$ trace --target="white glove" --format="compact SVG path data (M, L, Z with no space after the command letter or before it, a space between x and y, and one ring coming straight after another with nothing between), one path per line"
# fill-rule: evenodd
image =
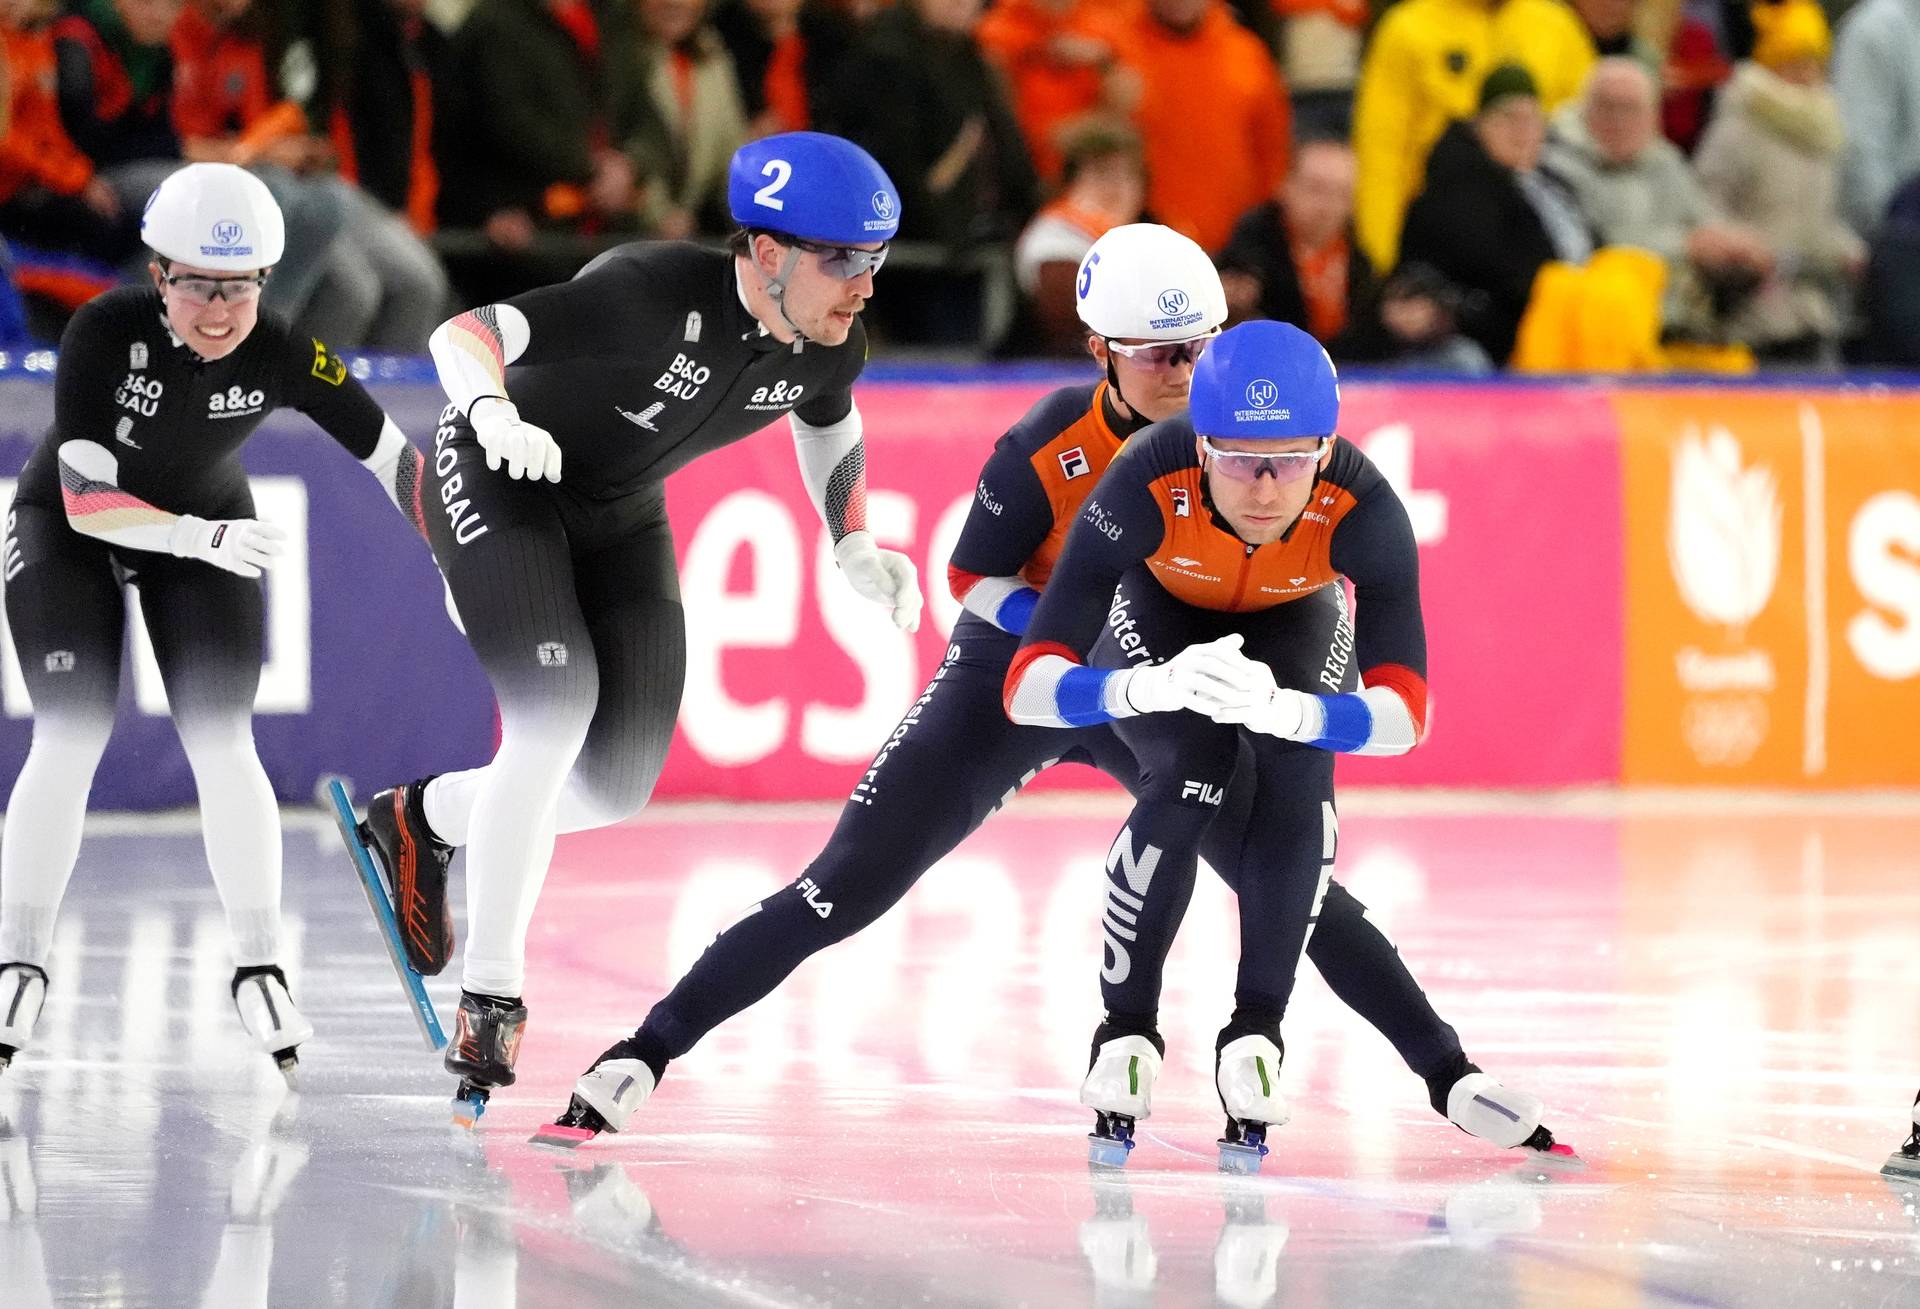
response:
M869 531L859 530L847 534L834 547L835 558L851 588L864 598L890 608L892 620L898 628L908 632L917 631L924 600L918 584L916 567L905 554L878 547Z
M546 429L521 421L515 404L501 397L486 396L472 402L468 417L486 457L488 469L498 470L504 460L510 478L536 480L542 478L557 483L561 477L562 451Z
M1163 663L1132 668L1122 689L1126 703L1138 713L1152 713L1186 709L1208 715L1222 705L1245 701L1257 690L1261 673L1271 683L1271 672L1241 652L1243 637L1236 632L1207 643L1190 645Z
M171 529L169 549L175 556L199 559L246 578L259 578L264 570L271 569L285 549L286 532L279 527L255 519L209 520L182 514Z
M1317 739L1324 733L1325 715L1316 697L1299 691L1274 685L1270 670L1263 663L1260 667L1267 673L1265 687L1257 689L1250 695L1224 703L1213 709L1209 716L1216 722L1242 725L1252 731L1284 739L1306 742Z

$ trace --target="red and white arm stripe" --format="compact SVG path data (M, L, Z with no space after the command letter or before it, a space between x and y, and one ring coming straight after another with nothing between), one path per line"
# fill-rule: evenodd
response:
M1364 689L1359 693L1372 713L1373 725L1367 744L1354 752L1363 755L1397 755L1411 750L1425 738L1428 718L1428 689L1425 679L1411 669L1395 664L1382 664L1363 673Z
M972 573L949 564L949 591L965 610L1013 634L1023 634L1039 595L1038 591L1018 576L984 576Z
M509 304L491 304L467 311L440 325L430 336L428 344L443 391L464 414L469 411L476 400L488 396L506 398L505 368L525 352L530 339L530 327L524 314Z
M126 548L164 552L171 552L171 533L179 517L124 491L117 483L118 464L111 451L94 441L70 440L59 445L58 460L63 503L69 524L77 531Z

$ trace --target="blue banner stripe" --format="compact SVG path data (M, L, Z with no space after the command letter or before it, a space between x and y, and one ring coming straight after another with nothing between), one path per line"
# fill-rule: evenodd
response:
M1366 745L1372 735L1373 719L1371 709L1360 696L1351 694L1317 696L1325 715L1325 728L1322 736L1309 743L1315 747L1336 752L1352 752Z
M1104 708L1103 695L1105 683L1111 675L1110 671L1081 667L1066 670L1055 687L1055 703L1060 718L1073 727L1088 726L1110 721L1110 716Z

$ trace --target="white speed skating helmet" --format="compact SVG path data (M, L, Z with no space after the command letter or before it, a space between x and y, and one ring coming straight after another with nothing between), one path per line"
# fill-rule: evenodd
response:
M239 166L221 163L191 163L168 176L149 197L140 228L143 242L168 260L207 270L243 272L265 269L279 263L285 249L285 226L281 210L265 184Z
M1138 223L1114 227L1098 239L1081 261L1076 282L1076 304L1079 317L1092 333L1111 339L1182 341L1217 331L1227 318L1226 297L1217 271L1205 251L1191 239L1163 225Z

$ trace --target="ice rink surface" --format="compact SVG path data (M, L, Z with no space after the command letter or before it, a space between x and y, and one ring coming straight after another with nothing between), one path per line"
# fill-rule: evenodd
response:
M1557 797L1448 803L1356 794L1343 811L1340 875L1389 932L1478 1063L1549 1101L1548 1125L1587 1159L1585 1171L1547 1174L1456 1130L1429 1110L1422 1085L1308 974L1288 1018L1284 1081L1296 1108L1258 1179L1217 1173L1211 1043L1230 1006L1233 911L1206 872L1169 968L1167 1068L1140 1146L1123 1176L1090 1175L1076 1091L1096 1013L1101 861L1121 811L1016 803L870 931L821 957L674 1067L632 1131L566 1155L528 1145L527 1134L564 1105L571 1081L743 907L797 876L832 824L830 811L685 809L562 842L535 926L520 1084L498 1095L475 1135L447 1126L450 1082L420 1042L331 825L317 815L290 821L287 842L292 986L320 1033L305 1050L298 1096L244 1040L229 1003L225 931L192 821L109 821L91 828L49 965L53 986L37 1042L0 1081L0 1306L516 1308L653 1305L1063 1306L1920 1306L1920 1224L1914 1191L1881 1178L1920 1073L1920 807L1904 802ZM433 985L446 1013L457 968Z

